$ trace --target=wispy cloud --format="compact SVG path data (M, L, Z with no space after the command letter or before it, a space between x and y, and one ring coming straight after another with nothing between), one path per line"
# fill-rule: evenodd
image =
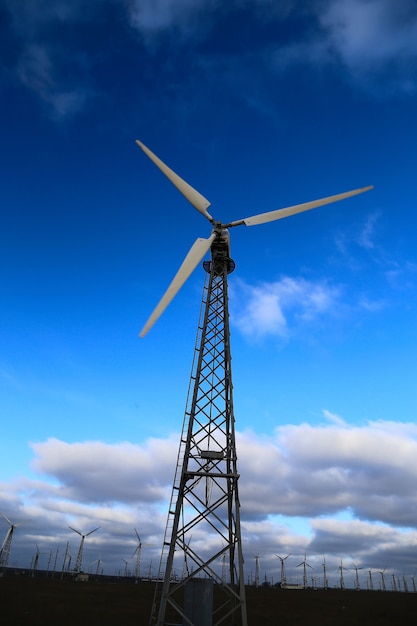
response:
M318 13L320 22L326 31L330 42L335 50L352 72L366 72L380 68L387 63L395 63L407 62L417 57L417 8L413 0L403 0L399 3L395 0L342 0L336 3L332 2L324 3L322 10Z
M172 50L180 50L191 41L209 44L195 50L188 63L181 62L181 78L186 86L198 66L211 74L211 80L242 96L248 105L261 110L273 111L273 106L269 104L271 80L283 71L300 64L320 69L342 65L346 74L363 87L372 89L372 75L378 80L389 70L391 83L411 91L417 86L413 69L417 54L417 10L413 0L367 0L315 1L304 7L292 0L276 4L268 0L247 0L224 6L216 0L142 0L126 0L123 4L112 0L96 0L86 5L82 0L50 2L39 0L29 2L6 0L5 7L8 14L8 24L14 43L14 60L8 70L28 89L36 95L55 119L66 119L82 111L96 92L91 68L85 71L84 63L93 65L103 52L85 43L85 25L90 23L92 30L106 15L110 19L116 14L141 36L137 51L138 57L147 49L152 56L160 40L168 37ZM253 24L253 35L250 47L244 46L238 31L231 36L224 50L217 40L217 25L229 20L232 24L235 11L243 12ZM74 34L71 38L65 37L69 23ZM291 39L282 35L283 31L294 33Z
M90 95L86 88L80 87L69 89L59 80L57 80L58 67L52 60L53 52L51 48L43 45L31 44L26 47L22 53L17 64L17 73L23 85L36 94L50 108L53 118L62 119L74 115L83 109Z
M132 26L147 35L155 35L168 30L175 28L184 33L192 34L200 31L198 20L198 16L203 10L208 12L211 8L215 8L217 4L216 0L128 0L127 5Z
M304 8L304 12L309 12L310 29L303 38L295 39L290 43L280 46L278 41L275 52L272 57L276 69L281 71L292 67L296 64L309 65L320 69L329 66L342 66L353 81L368 91L399 88L405 92L414 91L417 86L414 67L417 56L417 8L413 0L405 0L401 2L394 0L343 0L336 2L326 0L322 2L315 2Z
M358 241L359 245L363 247L370 250L375 248L375 240L374 242L376 226L378 221L380 217L380 213L375 212L368 216L364 225L359 235Z

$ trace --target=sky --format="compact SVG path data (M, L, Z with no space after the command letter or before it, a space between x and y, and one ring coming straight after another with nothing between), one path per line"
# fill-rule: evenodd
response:
M210 224L187 202L134 143L138 138L211 202L210 213L225 222L370 185L370 192L277 222L231 230L231 252L237 268L229 280L235 409L245 574L251 579L258 555L261 576L278 582L281 556L287 555L287 578L299 581L305 557L319 582L325 556L330 584L337 584L342 558L346 586L353 586L355 563L364 579L369 570L411 576L417 571L417 366L416 286L417 6L413 0L281 0L175 0L55 0L3 0L0 10L1 215L0 244L0 511L16 524L9 564L29 568L38 545L42 568L53 553L60 568L66 541L75 557L80 539L68 526L84 532L101 527L85 541L83 569L100 559L106 574L134 566L135 527L142 539L141 569L156 574L187 394L204 277L199 267L145 339L137 336L196 238L210 236ZM9 527L0 517L0 542Z

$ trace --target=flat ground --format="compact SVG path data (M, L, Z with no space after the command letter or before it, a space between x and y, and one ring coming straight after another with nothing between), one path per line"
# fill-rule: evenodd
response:
M78 582L53 578L33 578L26 576L5 576L0 578L1 626L105 626L109 625L128 626L148 626L154 588L153 583L113 582L96 581ZM248 614L248 626L304 626L308 624L320 626L374 626L400 626L417 624L417 594L374 591L326 590L282 590L274 588L248 587L246 591Z

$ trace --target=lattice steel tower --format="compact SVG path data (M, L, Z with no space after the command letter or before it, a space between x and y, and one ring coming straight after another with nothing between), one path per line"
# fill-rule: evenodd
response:
M181 624L186 616L193 621L193 614L181 598L184 593L193 596L198 602L201 594L210 594L209 606L204 609L213 613L212 624L247 623L246 614L238 487L238 478L234 422L229 325L228 320L227 276L234 268L234 263L228 256L227 238L220 238L212 244L212 261L204 263L207 275L203 293L203 302L198 329L193 366L162 553L159 572L164 581L155 596L153 623L166 625L167 615L174 613L181 617ZM211 594L210 583L199 582L188 585L192 579L214 582L216 590L216 606L211 606ZM229 565L227 579L223 582L221 561L224 554ZM174 580L180 574L181 580ZM205 538L202 546L203 532Z
M228 301L228 275L236 267L230 257L229 228L242 225L249 226L269 222L354 195L372 188L364 188L224 224L215 220L207 210L211 203L175 173L138 140L138 145L192 204L201 213L211 222L213 229L209 238L196 240L172 282L140 334L144 336L163 312L178 291L210 249L212 259L203 263L206 274L190 384L158 576L161 581L157 584L151 619L151 626L166 626L180 623L188 626L247 625L238 486L238 479L233 402ZM228 564L225 577L225 556Z

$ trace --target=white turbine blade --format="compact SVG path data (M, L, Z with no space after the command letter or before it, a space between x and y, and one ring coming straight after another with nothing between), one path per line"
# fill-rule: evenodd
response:
M136 143L155 164L167 177L172 183L196 209L212 222L213 220L212 216L207 212L207 208L212 204L201 194L185 181L170 168L166 165L150 150L140 141L136 139Z
M90 535L99 529L101 527L98 527L94 529L85 535L86 537Z
M75 532L81 536L82 536L82 533L78 530L70 526L68 526L71 530Z
M13 525L9 519L8 519L6 515L1 512L0 513L1 515L7 523L11 526Z
M246 218L242 220L236 221L231 223L230 226L239 225L243 223L248 226L251 226L261 224L280 219L302 212L309 210L331 203L336 202L373 189L373 186L368 186L366 187L357 189L347 192L335 195L309 202L300 204L285 208L276 210Z
M16 528L26 524L30 522L28 521L32 521L30 520L26 520L21 522L20 522L16 524L14 524L15 529Z
M144 337L149 330L161 315L197 266L206 254L210 247L215 237L214 232L208 239L198 238L193 245L184 260L181 266L173 280L157 306L151 315L140 333L140 337Z

